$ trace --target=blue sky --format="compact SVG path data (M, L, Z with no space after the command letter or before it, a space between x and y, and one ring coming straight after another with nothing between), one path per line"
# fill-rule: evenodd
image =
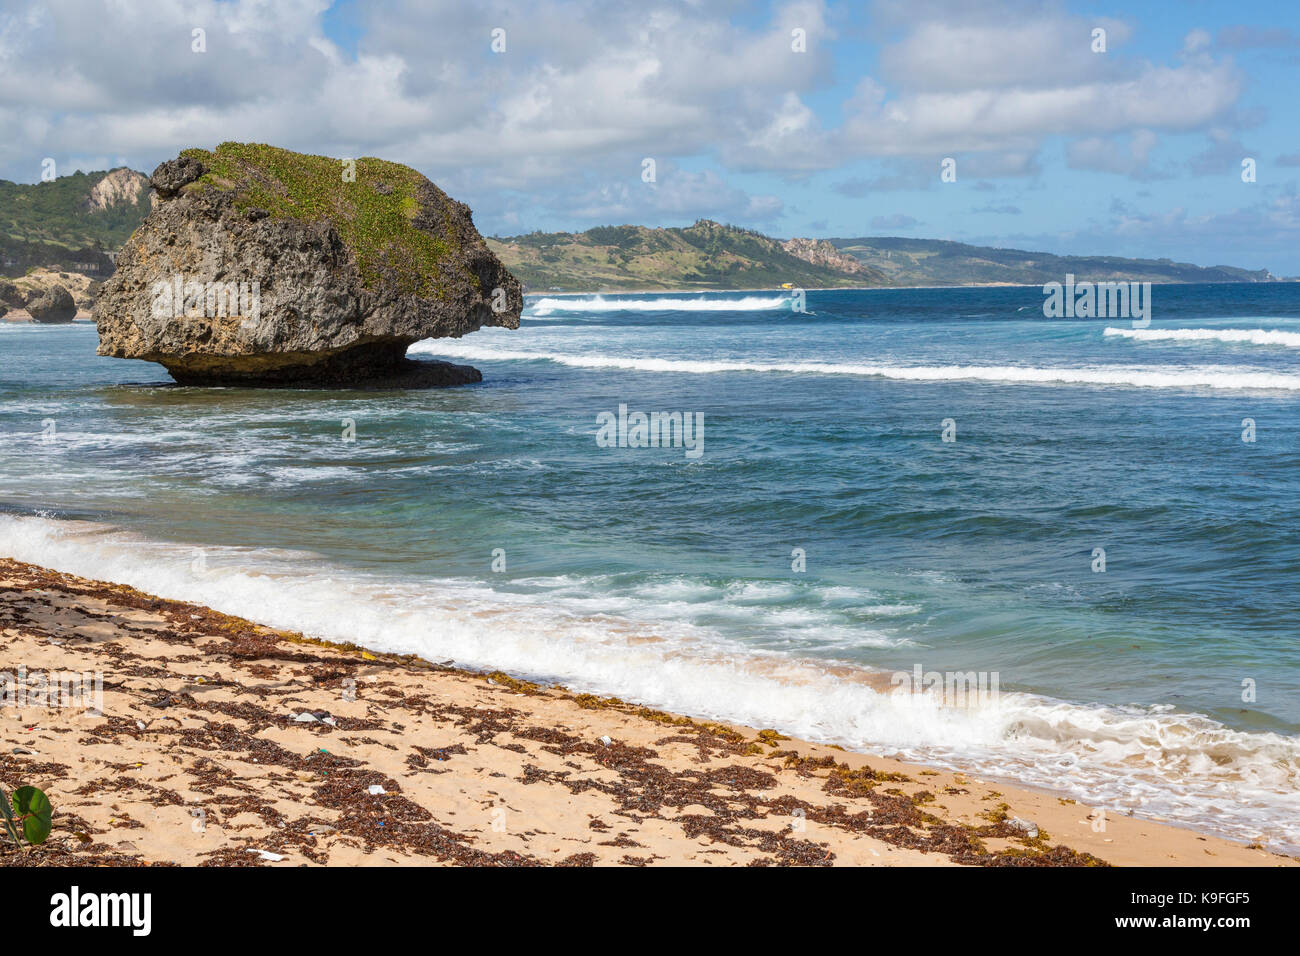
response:
M333 156L375 155L410 164L471 205L481 231L502 234L627 222L680 226L705 216L784 236L906 235L1064 252L1161 257L1300 275L1300 146L1294 101L1300 70L1300 4L1285 2L1056 3L883 0L862 3L604 2L461 3L329 0L177 0L47 3L7 0L0 12L0 178L34 182L48 156L61 173L126 165L148 171L186 146L250 139ZM941 182L943 159L955 159L956 181ZM1092 50L1095 28L1106 29L1106 52ZM1255 162L1256 182L1243 182L1241 162ZM492 30L504 30L504 50L492 50ZM655 160L655 181L641 177L646 158Z

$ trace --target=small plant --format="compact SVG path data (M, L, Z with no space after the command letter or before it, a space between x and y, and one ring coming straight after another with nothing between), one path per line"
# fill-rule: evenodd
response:
M0 786L0 811L3 815L5 829L16 845L21 848L23 839L31 846L42 844L48 837L52 829L52 808L48 797L38 788L31 786L21 786L9 796Z

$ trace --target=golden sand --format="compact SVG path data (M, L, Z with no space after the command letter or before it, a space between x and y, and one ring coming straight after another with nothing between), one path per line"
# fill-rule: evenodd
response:
M1291 858L1159 823L1118 815L1100 821L1093 809L1052 795L786 738L771 730L705 723L612 700L350 647L323 644L195 606L0 558L0 671L102 673L102 711L38 704L0 708L0 785L39 785L54 805L54 831L47 843L31 850L0 849L2 864L431 865L784 865L891 866L1008 865L1295 865ZM1037 837L1011 824L1016 818L1037 824Z

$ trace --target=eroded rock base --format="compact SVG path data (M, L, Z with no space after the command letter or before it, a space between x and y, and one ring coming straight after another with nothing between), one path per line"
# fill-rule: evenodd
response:
M196 368L168 365L167 369L178 384L188 386L263 388L398 389L415 389L449 387L482 382L482 373L474 367L433 360L404 359L387 366L368 366L360 370L352 367L346 375L329 367L279 370L279 374L268 378L265 372L242 373L237 370L217 368Z

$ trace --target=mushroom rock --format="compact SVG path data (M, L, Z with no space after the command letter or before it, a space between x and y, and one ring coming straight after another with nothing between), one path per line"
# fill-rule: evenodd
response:
M470 211L412 168L378 159L337 160L255 144L224 143L212 151L192 149L160 165L150 177L157 204L116 258L116 270L97 292L93 306L101 355L159 362L182 385L415 387L463 384L482 380L472 367L405 358L409 344L429 337L458 337L487 325L517 329L522 308L522 287L490 250L473 225Z

